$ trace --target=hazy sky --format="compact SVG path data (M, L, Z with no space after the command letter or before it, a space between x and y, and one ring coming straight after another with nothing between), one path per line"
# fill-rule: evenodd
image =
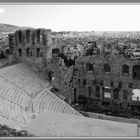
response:
M89 30L96 31L113 31L111 30L118 31L140 31L140 5L71 5L62 5L58 4L60 5L0 5L0 23L12 24L20 26L28 26L38 28L38 27L42 28L49 28L53 30L54 31L67 31L71 30L76 31L91 31Z

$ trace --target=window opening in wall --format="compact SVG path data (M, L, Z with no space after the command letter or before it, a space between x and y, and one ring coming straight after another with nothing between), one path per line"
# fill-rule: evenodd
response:
M100 85L103 86L103 80L100 80Z
M37 48L37 57L40 57L40 48Z
M106 72L110 72L111 70L111 69L109 64L105 64L104 67L104 71Z
M27 30L26 33L26 42L29 43L30 41L30 30Z
M95 78L93 81L93 85L96 85L97 84L97 80Z
M122 68L122 72L123 74L128 73L129 73L129 66L127 65L123 65Z
M9 54L10 53L9 49L6 49L6 54Z
M112 80L110 83L111 88L112 87L114 86L114 82Z
M51 82L55 80L55 76L53 72L51 71L49 71L48 74L48 78L49 82Z
M22 56L22 49L18 49L19 58L20 57Z
M119 82L118 87L121 88L122 88L122 82Z
M136 80L140 80L140 65L137 65L133 66L133 79Z
M131 88L133 88L133 83L129 83L128 87Z
M111 88L106 86L104 88L104 98L111 98Z
M2 50L0 52L0 58L5 58L5 56Z
M32 39L32 45L35 45L35 33L33 32L31 37Z
M59 48L56 48L52 49L52 56L55 57L59 57L60 56L60 52Z
M133 89L132 92L132 101L140 101L140 89Z
M88 96L91 97L91 87L88 87Z
M83 84L85 87L86 83L86 79L83 79Z
M22 32L20 31L18 32L19 42L22 43Z
M40 43L40 30L37 30L37 36L36 34L37 38L37 43Z
M128 98L128 94L127 90L123 90L123 100L127 100Z
M26 51L26 56L29 57L29 48L27 48Z
M114 89L113 94L114 99L117 100L119 99L119 89L115 88L117 89Z
M86 64L86 71L93 71L93 65L91 63L87 63L89 64Z
M100 87L96 86L96 90L95 93L96 97L100 97Z
M46 37L44 33L42 37L42 42L45 47L46 44Z

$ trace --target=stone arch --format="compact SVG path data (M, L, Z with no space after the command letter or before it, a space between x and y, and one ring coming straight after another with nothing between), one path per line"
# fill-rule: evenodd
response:
M122 73L124 74L125 73L129 73L129 66L125 64L122 66Z
M22 33L23 32L19 31L18 32L19 43L22 43L23 39L22 41Z
M133 66L133 79L136 80L140 80L140 65L137 65Z
M110 65L108 64L104 64L104 71L106 72L110 72L111 70Z
M32 31L28 30L26 32L26 42L29 43L30 41L30 36L31 32Z
M89 71L93 71L93 65L91 63L87 63L89 64L86 64L86 70Z
M40 48L37 48L36 53L37 57L40 57Z
M100 88L101 87L97 86L96 85L95 92L96 97L100 97Z
M53 48L52 51L52 56L59 56L60 55L60 51L59 48Z
M19 57L23 56L22 55L22 49L20 48L19 47L18 52Z
M32 31L31 39L33 47L35 44L35 33L36 32Z
M29 51L31 50L28 48L26 50L26 56L29 57L30 53Z
M123 100L126 100L127 102L128 96L128 91L127 90L123 90Z
M113 90L113 98L116 100L120 99L119 98L119 89L117 88Z
M49 82L50 82L54 81L55 77L53 72L51 71L49 71L48 74L48 78Z
M37 43L40 43L40 36L41 32L42 31L38 30L37 29L36 34Z
M6 54L9 54L10 53L9 49L6 49Z
M0 58L5 58L4 52L1 50L0 53Z
M133 89L132 92L132 101L140 101L140 89Z
M88 97L91 97L91 92L92 94L91 87L89 85L87 88L88 93Z

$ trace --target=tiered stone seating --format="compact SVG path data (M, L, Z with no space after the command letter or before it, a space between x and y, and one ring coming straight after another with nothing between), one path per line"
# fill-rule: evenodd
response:
M39 94L33 99L33 108L34 112L38 112L36 113L41 112L39 113L44 112L47 110L49 111L60 112L73 115L82 115L74 109L64 101L59 98L54 94L47 89L46 89Z
M38 75L33 72L24 64L17 64L11 66L0 69L0 124L10 126L8 127L14 128L19 130L23 127L33 119L33 115L38 114L47 110L57 112L64 112L62 113L81 115L80 113L79 113L66 103L56 96L56 95L49 91L49 83L48 83L43 79L41 79Z
M24 125L30 122L32 112L30 112L29 108L32 98L32 94L36 94L40 93L43 88L47 85L45 81L41 80L36 74L30 71L29 70L24 64L19 64L7 67L0 69L0 124L9 126L9 127L17 129L21 129Z
M28 94L32 96L35 94L39 93L42 88L48 84L46 81L40 78L39 77L39 76L30 70L29 69L26 65L22 64L18 64L16 65L7 67L2 69L2 71L0 71L0 77L1 77L7 80L8 81L9 81L13 84L19 88L23 88L21 89L24 90Z

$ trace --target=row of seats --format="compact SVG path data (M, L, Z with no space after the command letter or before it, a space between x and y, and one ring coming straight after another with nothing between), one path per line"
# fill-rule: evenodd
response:
M31 96L34 96L40 92L43 87L46 87L50 84L46 82L46 81L42 79L33 72L24 64L15 64L17 65L6 67L8 68L3 68L1 72L0 70L0 76L10 82L14 84L18 87L21 88Z
M6 100L14 103L20 105L18 106L22 106L24 108L29 105L31 98L30 96L25 93L22 89L20 89L14 85L8 82L6 82L8 81L0 77L0 98L2 98Z
M1 116L10 120L13 120L15 122L16 120L16 125L19 127L15 129L17 129L21 128L26 125L26 124L30 122L31 118L30 119L31 115L30 117L30 112L28 112L23 108L16 104L9 102L6 100L4 100L0 98L0 116ZM9 122L8 124L8 121L4 124L9 126L12 128L13 128L12 125L11 127Z
M19 130L23 127L33 119L34 114L39 114L47 110L57 112L61 112L63 113L81 115L80 113L79 113L69 105L54 94L50 92L49 85L45 80L41 79L38 75L33 72L24 64L17 64L12 66L6 67L0 70L0 122L2 125L6 125L12 128Z
M33 112L35 112L39 114L42 112L45 112L47 109L47 111L60 112L73 115L82 115L79 112L74 109L68 104L64 101L57 97L57 96L47 89L45 89L37 95L33 100Z

